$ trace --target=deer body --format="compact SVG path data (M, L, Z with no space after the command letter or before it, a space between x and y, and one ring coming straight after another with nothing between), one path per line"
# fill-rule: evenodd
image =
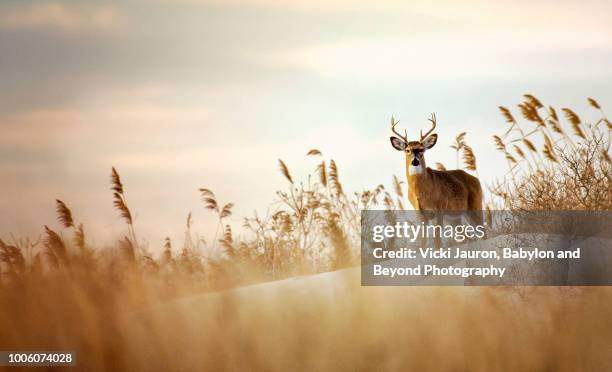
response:
M408 189L408 198L415 210L421 211L420 218L426 222L429 218L427 212L443 212L455 214L466 214L471 223L482 224L482 214L478 212L482 210L483 199L481 186L479 180L475 177L462 170L436 170L426 167L424 153L435 145L437 141L437 135L431 133L436 127L436 116L432 114L431 122L433 127L423 136L422 131L420 141L408 141L406 131L403 136L394 129L397 124L392 117L391 128L395 135L390 138L392 146L397 150L405 153L406 161L406 170ZM437 213L438 224L442 223L442 213ZM440 247L440 238L436 237L436 247Z
M440 211L451 211L455 212L473 210L481 210L482 206L482 193L479 180L475 177L462 170L439 171L426 167L419 173L414 173L410 168L412 167L408 158L406 168L408 187L408 198L415 210Z

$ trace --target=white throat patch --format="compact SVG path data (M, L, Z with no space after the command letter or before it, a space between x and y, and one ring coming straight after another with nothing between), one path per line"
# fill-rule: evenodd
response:
M420 163L418 166L413 166L411 163L408 170L409 171L409 175L413 175L422 174L423 172L423 167Z

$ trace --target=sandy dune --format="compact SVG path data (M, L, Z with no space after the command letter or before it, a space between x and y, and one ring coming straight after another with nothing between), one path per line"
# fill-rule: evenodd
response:
M279 371L434 370L506 371L511 370L603 370L612 368L612 358L608 352L612 341L612 325L607 321L612 315L612 292L608 288L544 287L361 287L359 267L334 272L248 286L229 291L180 299L131 316L126 319L125 340L134 353L125 355L133 367L144 370L155 368L186 370L275 370Z

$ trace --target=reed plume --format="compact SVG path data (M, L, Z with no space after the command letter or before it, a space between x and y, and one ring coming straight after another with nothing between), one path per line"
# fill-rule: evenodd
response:
M111 174L111 185L112 185L111 189L115 192L119 194L123 194L123 186L119 175L115 168L116 167L112 167Z
M554 132L560 134L564 134L564 132L561 126L555 109L551 106L549 106L549 118L548 122L550 126Z
M113 204L115 208L119 211L121 217L124 219L128 226L128 232L133 243L133 247L139 247L138 242L135 231L132 214L128 206L126 199L124 187L119 174L114 165L111 170L111 189L113 192Z
M506 122L510 124L509 128L506 130L503 136L505 137L507 135L512 131L517 124L516 120L512 114L509 109L503 106L499 106L499 109L502 115L506 120Z
M458 169L459 165L459 154L460 152L463 148L465 144L465 137L467 133L465 132L461 132L455 137L454 142L450 146L451 149L455 150L456 154L456 166Z
M294 183L288 168L287 166L282 159L278 159L279 165L280 170L284 177L292 184Z
M586 139L586 137L584 133L581 128L581 121L579 117L575 112L570 109L566 108L561 108L564 113L566 118L570 123L574 131L575 135L582 138L582 139Z
M536 109L539 109L544 107L540 101L534 96L530 94L525 94L524 96L531 105L532 106Z
M18 274L23 272L26 268L26 264L25 259L20 249L12 245L8 245L0 238L0 263L3 263L8 266L11 272Z
M341 182L340 183L338 168L334 160L332 160L334 159L330 160L329 173L329 177L331 181L332 186L336 192L336 196L339 196L344 194L343 190Z
M112 167L111 176L111 190L113 190L113 204L118 211L120 212L120 216L125 219L126 223L129 225L133 225L132 215L127 205L125 198L123 185L120 178L119 174L115 168L116 167Z
M80 223L76 229L75 234L74 242L77 247L83 251L86 247L85 236L84 227L82 223Z
M230 217L232 213L231 209L233 208L234 204L232 203L226 203L222 208L220 212L220 216L221 220L223 218Z
M543 152L547 159L553 162L557 162L556 155L555 157L554 145L552 141L549 136L544 133L543 135L544 139L544 145Z
M477 170L476 163L476 158L470 145L464 144L462 148L463 152L463 156L464 165L465 169L475 171Z
M67 266L69 265L69 259L67 250L64 242L62 238L54 231L45 225L45 236L43 240L43 243L46 249L47 254L51 257L55 257L62 263Z
M58 221L61 223L64 228L72 228L74 231L74 242L75 246L79 248L79 250L84 251L86 247L84 227L82 223L78 224L74 221L72 213L68 206L62 201L56 198L56 209Z
M400 181L398 177L395 175L393 175L393 182L394 190L398 197L402 197L404 196L403 191L401 185L403 182L404 181Z
M516 121L513 116L509 109L503 106L499 106L499 109L502 114L508 123L512 124L512 125L516 123Z
M451 148L457 151L461 149L465 143L465 140L464 140L467 133L468 132L461 132L456 136L454 140L455 142L449 146Z
M598 102L594 99L589 97L588 100L589 104L594 108L600 110L601 110L601 107Z
M220 227L222 230L223 224L223 219L231 216L234 203L226 203L223 207L219 208L220 205L217 200L214 193L210 189L204 188L200 188L199 190L201 193L202 200L206 209L214 211L217 213L218 221L214 236L212 242L213 242L212 249L215 249L215 243L217 243L217 237Z
M221 239L219 239L219 242L224 249L226 253L229 257L233 257L235 252L234 251L234 242L232 234L232 230L230 225L226 225Z
M506 146L501 138L502 137L496 136L498 135L493 135L494 142L496 146L496 149L499 151L505 152L506 150Z
M205 208L209 210L217 212L219 219L227 218L227 217L231 216L234 205L233 203L228 203L221 207L217 200L215 195L210 189L204 188L200 188L201 198ZM188 228L190 223L191 217L191 211L188 216Z
M201 194L202 202L204 203L204 207L209 210L216 211L218 214L219 210L219 206L216 199L215 195L211 190L204 188L200 188L199 190Z
M536 123L540 126L544 127L545 123L538 111L538 107L534 106L530 101L528 101L518 105L523 115L526 119ZM541 105L540 103L540 107L542 107Z
M522 141L529 150L535 153L537 153L538 152L535 146L529 139L525 138L523 138Z
M57 217L60 222L63 226L65 228L67 228L74 227L74 223L71 211L62 200L56 199L56 209L58 217Z
M559 120L556 110L551 106L549 106L549 115L553 120L558 122Z
M509 162L516 164L517 162L517 161L511 154L507 153L506 152L505 157Z
M116 209L120 212L120 216L125 219L125 220L128 225L132 225L133 221L131 213L122 195L116 192L113 195L113 204Z
M316 168L316 172L319 176L319 180L323 187L327 187L328 183L327 171L326 166L325 160L322 160L320 164L318 164Z
M526 156L522 149L517 145L513 145L513 147L515 151L521 158L526 159Z

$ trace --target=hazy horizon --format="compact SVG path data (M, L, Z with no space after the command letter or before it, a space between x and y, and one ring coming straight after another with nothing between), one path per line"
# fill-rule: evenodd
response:
M432 111L438 116L438 145L426 155L429 167L438 161L454 169L456 156L449 147L455 135L467 130L467 142L475 149L480 179L485 185L505 173L505 166L490 137L506 128L497 106L516 107L525 93L534 94L548 105L573 108L586 121L598 115L588 107L587 97L597 98L604 110L612 110L612 73L608 61L612 60L612 3L604 1L579 2L519 1L497 6L485 1L454 2L392 2L369 5L345 1L298 1L285 4L268 0L246 1L130 1L112 5L99 1L7 1L0 3L0 109L3 191L0 197L2 237L41 234L43 224L59 227L55 220L55 198L63 199L97 242L105 244L126 231L112 205L109 178L111 166L116 166L122 177L137 233L155 248L161 246L166 235L181 242L187 212L193 211L196 229L210 240L216 221L200 204L199 186L212 189L222 203L236 203L231 221L238 232L242 216L250 216L255 208L263 214L286 181L278 171L277 158L283 158L297 180L315 169L316 161L305 156L312 147L337 161L346 190L357 191L389 183L393 174L404 177L404 159L389 145L389 118L394 115L413 138L426 123Z

